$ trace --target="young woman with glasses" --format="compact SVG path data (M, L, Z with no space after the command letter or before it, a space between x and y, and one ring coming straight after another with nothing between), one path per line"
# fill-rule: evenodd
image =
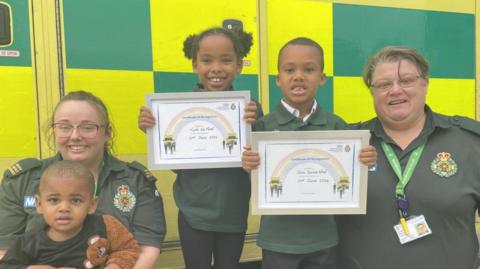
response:
M113 133L113 129L106 106L99 98L88 92L82 91L75 91L64 96L57 105L51 118L49 134L54 142L57 153L54 157L42 160L34 159L25 159L10 167L5 173L0 188L0 242L0 249L8 249L16 237L29 230L42 221L35 208L34 196L37 192L40 176L43 170L56 160L74 160L82 163L91 171L95 178L96 184L95 194L100 198L96 213L112 215L121 221L132 233L141 246L141 254L134 268L153 268L160 251L161 242L165 234L165 223L162 200L155 186L156 180L146 168L138 162L126 163L115 158L111 152Z

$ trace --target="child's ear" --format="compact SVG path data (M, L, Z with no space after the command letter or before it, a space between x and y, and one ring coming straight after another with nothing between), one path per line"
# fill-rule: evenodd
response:
M35 195L35 201L36 209L37 213L41 214L44 212L42 212L43 210L41 204L40 197L39 195Z
M322 72L320 76L319 86L324 86L326 82L326 77L325 73Z
M237 75L241 73L243 68L243 60L239 60L241 61L238 61L237 65L237 69L236 71Z
M197 64L197 62L192 60L192 69L194 73L198 73Z
M97 197L90 199L90 204L88 210L88 214L94 214L96 210L98 204L98 200Z

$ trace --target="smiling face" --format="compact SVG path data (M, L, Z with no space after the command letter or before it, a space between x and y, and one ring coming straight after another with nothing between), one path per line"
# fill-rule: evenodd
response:
M79 161L90 168L94 167L98 167L103 157L105 150L105 145L110 138L109 131L101 117L99 112L94 105L86 101L69 100L60 104L55 111L53 122L56 124L60 123L78 127L78 125L90 124L99 126L98 130L95 135L86 137L80 133L78 128L74 128L70 135L65 136L54 130L56 147L64 160L74 160Z
M312 107L318 87L325 85L325 75L322 69L322 58L319 49L315 47L306 45L287 45L283 49L279 58L279 65L278 75L276 81L277 86L282 90L284 101L291 106L299 110L301 118L308 114Z
M394 81L393 86L389 91L376 91L374 86L372 92L374 100L374 104L377 115L384 126L391 129L408 128L412 126L424 116L424 109L426 96L428 85L428 78L419 77L417 81L408 87L401 87L397 82L407 77L416 77L420 75L418 69L415 64L408 60L399 60L401 61L383 62L379 63L372 74L372 85L378 85L386 81Z
M96 207L96 200L92 198L92 193L89 181L88 179L80 178L71 175L67 176L51 175L41 179L42 182L39 188L39 195L36 196L37 211L42 214L49 227L47 231L49 238L55 241L64 241L73 237L82 229L84 220L88 214L94 214Z
M232 40L221 34L205 36L199 43L199 48L196 59L192 64L194 72L198 74L199 81L207 91L223 91L230 88L236 75L241 72L242 66L242 62L236 54Z

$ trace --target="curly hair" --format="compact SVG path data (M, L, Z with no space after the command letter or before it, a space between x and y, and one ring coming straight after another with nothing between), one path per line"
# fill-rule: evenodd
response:
M238 60L242 60L248 54L253 43L253 38L251 33L247 33L240 29L232 28L234 29L227 29L219 27L215 27L203 31L199 34L190 35L185 39L184 44L183 50L185 57L193 62L197 62L197 55L200 48L200 42L206 37L214 35L222 35L226 37L232 41L236 55Z

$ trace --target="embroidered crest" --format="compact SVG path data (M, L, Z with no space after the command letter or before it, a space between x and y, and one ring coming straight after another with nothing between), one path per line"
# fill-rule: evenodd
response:
M136 202L136 198L132 192L130 192L129 187L128 185L122 185L117 188L117 192L115 195L113 200L115 207L117 207L120 211L125 212L130 212L131 209L135 206Z
M432 161L431 165L431 169L433 172L441 177L449 177L453 175L457 172L458 168L456 162L451 158L451 154L446 152L441 152L436 155L437 157Z

